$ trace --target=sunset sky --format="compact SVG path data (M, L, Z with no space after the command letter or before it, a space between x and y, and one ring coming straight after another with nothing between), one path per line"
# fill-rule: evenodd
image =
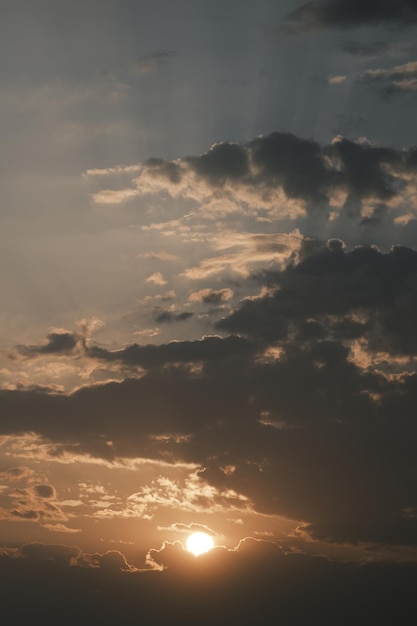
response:
M417 10L416 0L107 0L0 0L0 285L0 580L0 606L12 612L14 625L38 615L47 623L123 624L129 618L149 624L239 624L246 618L260 624L380 625L383 616L400 626L414 607L417 564ZM215 548L197 557L187 550L187 537L196 530L212 536Z

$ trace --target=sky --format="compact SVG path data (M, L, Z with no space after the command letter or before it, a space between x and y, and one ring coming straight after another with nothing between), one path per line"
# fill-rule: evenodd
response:
M0 604L18 625L37 615L45 623L121 623L132 618L154 624L273 623L301 625L411 623L417 576L417 117L417 6L414 0L156 0L0 0L0 286L0 574ZM195 530L212 536L215 548L197 557L187 549L187 539Z

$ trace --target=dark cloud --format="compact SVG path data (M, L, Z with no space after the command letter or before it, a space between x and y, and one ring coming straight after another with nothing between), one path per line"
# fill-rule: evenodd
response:
M91 346L86 350L89 357L106 361L118 361L132 365L138 365L147 369L158 367L168 363L184 363L198 361L207 361L219 359L232 358L240 356L244 357L254 353L258 349L256 344L242 337L232 335L225 338L214 336L205 337L201 340L189 341L174 341L167 344L154 345L150 344L143 346L133 344L121 350L109 351L98 346Z
M260 179L274 186L282 186L288 197L297 197L318 200L322 199L322 191L332 179L325 163L320 145L313 141L301 139L291 134L276 132L264 137L257 138L249 144L249 149Z
M61 565L69 565L80 556L81 552L79 548L60 544L45 544L35 542L22 545L20 549L21 554L27 559L38 561L49 561L57 563Z
M20 518L21 520L28 521L38 521L39 519L39 514L37 511L27 510L17 510L15 509L11 511L11 516L15 518Z
M215 185L224 184L226 181L242 179L249 174L249 166L248 155L244 148L238 144L223 142L225 143L214 144L209 151L198 157L188 157L185 160L198 175L208 180L211 184Z
M47 335L47 343L43 345L17 346L17 350L22 354L29 357L48 354L70 354L76 347L79 340L78 336L69 332L52 332Z
M135 568L130 565L124 555L120 552L116 550L110 550L104 553L83 554L81 558L77 559L79 564L88 567L98 567L109 572L114 571L124 571L128 572L135 571Z
M343 191L350 197L361 199L373 197L386 201L399 194L406 181L405 176L410 166L413 149L401 150L376 146L366 141L353 141L339 136L329 145L322 145L315 141L300 138L290 133L275 132L268 135L258 137L244 145L228 143L216 144L205 154L173 162L155 160L151 170L152 177L173 178L168 172L170 167L185 172L190 168L198 180L202 180L213 187L213 191L219 193L227 185L237 189L244 195L245 191L256 192L264 201L273 190L282 189L288 197L305 201L307 211L316 215L321 206L326 206L335 193ZM180 185L182 181L175 176L175 181Z
M390 44L385 41L363 42L356 41L352 40L346 40L339 46L343 51L351 54L363 57L369 57L378 56L382 54L387 53L390 49Z
M52 486L45 484L39 484L34 486L34 490L37 496L47 499L55 497L55 491Z
M231 332L259 336L269 340L288 340L299 324L312 319L327 329L328 337L346 338L353 332L369 340L373 349L379 345L381 351L387 351L394 355L413 355L417 353L417 344L413 339L412 326L417 303L416 295L417 275L417 251L396 245L386 254L373 247L358 247L349 252L331 242L297 263L279 272L266 272L258 278L269 286L276 289L275 293L253 300L244 300L236 310L216 324L219 329ZM351 319L353 314L361 314L361 321ZM339 333L348 330L347 337Z
M325 28L337 28L341 29L382 24L390 26L401 26L405 27L417 21L417 7L414 0L319 0L314 2L308 2L292 13L286 18L285 23L294 30L313 30Z
M413 171L417 171L417 148L412 148L414 149L410 149L407 155L407 166Z
M308 557L301 554L286 554L275 544L246 538L234 551L218 548L197 558L184 551L180 544L165 543L161 549L150 552L166 569L162 571L132 571L99 567L78 567L73 563L79 553L77 548L61 546L26 545L21 548L22 558L12 558L6 555L0 558L0 571L2 578L1 601L4 614L13 616L13 623L22 624L36 616L46 624L55 623L57 619L65 623L95 621L107 625L124 622L145 622L160 625L176 622L188 626L226 623L235 626L246 622L257 623L263 620L299 625L330 626L337 622L339 626L364 625L383 623L409 623L415 611L414 597L416 569L414 565L401 564L394 566L368 563L361 566L330 561L321 557ZM21 601L23 584L25 602Z
M145 166L151 174L154 170L159 176L164 176L171 182L175 184L180 182L182 177L181 174L181 170L179 164L173 161L168 161L163 159L157 158L152 158L145 161Z
M343 138L334 143L330 152L341 161L342 166L340 182L352 195L362 197L375 195L379 198L388 199L395 195L397 191L394 187L395 178L386 172L386 165L399 165L402 160L402 155L393 149L376 147L368 144L359 144Z
M179 313L174 313L170 311L163 311L155 314L154 318L157 323L167 323L180 322L185 321L193 317L194 313L186 311Z

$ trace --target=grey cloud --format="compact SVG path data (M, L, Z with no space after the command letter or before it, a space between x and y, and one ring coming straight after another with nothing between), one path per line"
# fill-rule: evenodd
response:
M23 519L21 520L38 521L39 519L39 514L37 511L29 510L20 510L14 509L10 512L12 517Z
M34 490L37 496L41 497L42 498L47 499L55 497L55 491L53 487L49 485L45 484L39 484L34 486Z
M155 177L174 178L170 168L175 172L191 168L197 178L203 180L219 192L226 183L259 193L262 198L271 190L282 188L288 197L303 200L307 203L307 210L316 213L320 204L325 206L335 191L345 191L349 195L362 199L373 196L386 200L399 193L405 181L402 177L410 166L414 149L400 150L376 146L366 142L355 142L339 136L329 145L322 145L315 141L300 138L290 133L275 132L268 135L258 137L244 145L228 143L216 144L207 153L173 162L154 160L150 174ZM386 170L390 166L397 168L395 177ZM180 183L180 177L175 174L175 182Z
M173 161L169 161L155 157L150 159L146 160L144 164L148 171L152 174L153 170L158 175L166 177L169 181L175 184L180 182L182 177L181 170L179 164Z
M48 544L37 542L32 542L21 545L18 553L15 558L23 557L29 561L36 562L41 567L43 562L48 562L56 566L99 568L105 571L125 571L132 572L137 570L129 564L125 556L117 550L110 550L103 553L87 553L83 552L76 546L70 546L63 544Z
M342 165L341 178L340 182L346 187L350 194L361 197L373 195L383 199L388 199L396 194L394 186L394 177L389 175L383 168L387 165L400 165L402 161L402 154L395 150L387 148L383 148L366 144L360 144L344 139L340 139L333 144L330 154L340 159Z
M382 54L387 53L390 49L390 44L385 41L363 42L356 41L352 40L346 40L339 46L343 51L351 54L363 57L369 57L378 56Z
M75 349L79 340L78 336L72 333L68 332L61 333L57 332L53 332L47 335L47 343L43 345L33 345L25 346L21 345L17 346L17 350L22 354L29 357L33 357L38 355L53 354L69 354Z
M326 165L323 153L319 144L310 140L301 139L292 134L275 132L267 136L255 139L248 145L255 165L259 170L260 179L272 185L281 185L288 196L319 200L323 198L323 191L331 181L331 174Z
M218 548L196 559L177 544L165 543L159 550L153 549L148 552L165 570L161 571L127 571L97 567L74 567L69 559L80 552L70 546L50 547L39 544L22 546L23 558L13 558L5 555L0 558L0 572L2 579L2 609L6 615L12 615L14 623L26 623L35 615L46 624L56 623L57 617L66 623L75 623L80 620L105 624L146 622L162 626L171 623L173 618L184 626L209 625L220 621L235 626L244 623L258 623L261 616L268 616L268 620L277 623L330 626L336 622L341 626L362 626L388 622L406 624L414 613L416 564L347 563L301 554L287 553L274 543L247 538L232 550ZM48 554L48 549L53 558L49 560L34 557ZM24 603L21 597L22 583L26 583ZM60 550L63 557L59 562L55 557Z
M405 27L417 21L417 7L414 0L319 0L314 2L308 2L289 15L283 22L292 30L313 30L327 28L337 28L341 29L382 24L390 26L400 26Z
M23 556L28 559L32 559L38 561L52 561L56 563L69 565L79 556L81 552L79 548L60 544L46 544L35 542L31 543L23 544L20 549Z
M210 292L204 295L202 301L206 304L219 304L222 302L226 301L228 299L228 295L226 291L227 290L211 290Z
M417 61L411 61L402 65L398 65L390 68L385 68L369 69L364 72L359 79L360 82L372 84L379 88L382 94L387 97L403 94L417 93Z
M236 445L233 452L217 450L217 458L207 461L202 476L218 487L241 490L255 502L257 510L270 514L279 510L290 518L308 520L309 531L316 537L346 541L357 539L390 543L413 543L417 527L416 522L401 515L404 502L416 500L413 494L413 477L415 470L411 440L415 437L416 424L410 413L415 397L415 375L405 384L388 384L378 375L360 372L348 359L348 350L340 344L321 342L306 350L287 350L286 356L276 363L253 371L251 385L252 401L267 418L264 432L249 421L242 421L239 426L240 445ZM219 439L231 440L235 431L231 424L224 423L217 433ZM219 468L227 462L233 462L237 469L227 477ZM381 402L379 408L370 398L378 394ZM394 476L395 488L388 487ZM281 424L274 427L274 419Z
M194 314L192 312L188 312L174 313L170 311L163 311L156 314L154 318L157 323L166 323L181 322L191 318Z
M408 151L407 158L407 162L406 160L407 165L412 171L416 170L417 172L417 148L413 148Z
M244 148L238 144L223 142L225 143L214 144L209 151L198 157L188 157L184 159L199 176L208 180L211 184L216 185L223 184L229 180L236 180L241 179L249 174L249 166L248 155Z
M262 337L268 340L287 340L298 324L311 318L325 326L329 337L341 337L338 333L347 329L368 338L373 348L379 347L394 354L417 354L417 344L413 339L412 327L417 303L416 295L417 275L417 251L396 245L386 254L373 247L358 247L349 252L331 243L280 272L269 272L259 275L259 280L276 289L275 294L252 300L244 300L236 310L216 324L219 329ZM352 325L351 314L363 313L363 320ZM331 317L338 316L335 327Z
M138 365L147 369L161 366L168 363L183 363L197 361L209 361L224 358L240 356L247 356L254 353L257 348L256 344L242 337L232 335L225 338L214 336L192 341L174 341L167 344L155 345L149 344L144 346L133 344L121 350L115 351L109 351L98 346L90 346L87 350L87 354L92 358L107 361L118 361L132 365Z
M387 86L383 90L384 95L388 97L393 96L405 94L413 94L413 95L417 93L417 71L415 76L405 79L399 80L395 80Z
M116 550L110 550L103 553L83 554L82 557L78 559L78 564L89 567L99 567L104 570L109 572L116 571L121 571L130 572L135 571L136 568L132 567L128 562L125 556L120 552Z

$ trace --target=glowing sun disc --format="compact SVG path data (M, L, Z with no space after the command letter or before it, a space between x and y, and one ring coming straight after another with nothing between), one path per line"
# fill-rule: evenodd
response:
M212 538L209 534L202 532L195 532L189 536L186 543L187 547L187 550L197 556L204 553L210 551L214 546L214 542Z

